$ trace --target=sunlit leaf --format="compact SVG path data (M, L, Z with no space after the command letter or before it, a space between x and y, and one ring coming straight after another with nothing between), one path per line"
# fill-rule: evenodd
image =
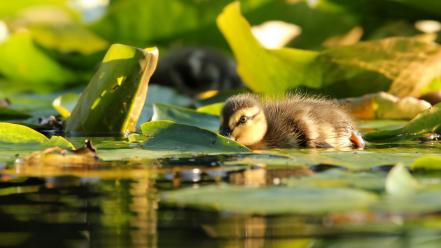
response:
M414 170L419 170L436 171L441 170L441 156L423 156L414 160L414 161L411 165L411 169Z
M382 130L374 132L368 133L363 137L369 141L383 140L401 138L415 138L415 135L417 135L434 132L441 126L441 104L438 104L418 115L407 124L401 128L389 130Z
M46 146L59 146L63 148L73 148L74 146L68 141L63 138L64 137L54 136L50 139L38 132L28 127L21 125L3 122L0 122L0 143L7 144L36 144Z
M208 152L247 152L249 149L232 140L226 138L218 134L205 129L198 128L198 127L175 123L171 121L155 121L151 122L148 122L141 125L142 134L146 136L143 145L144 148L150 150L168 150L176 152L181 151Z
M48 90L46 88L58 88L67 83L75 81L76 77L73 73L56 62L34 44L32 38L31 33L25 31L16 33L10 36L5 42L0 44L0 67L0 73L8 79L16 82L26 83L29 90L38 91Z
M256 188L223 185L219 186L211 186L196 188L190 188L164 193L162 197L163 202L180 206L188 206L200 208L217 209L215 210L253 214L316 214L334 212L353 211L362 209L377 201L377 197L373 194L365 191L345 188L324 188L296 187L278 187Z
M222 108L223 108L224 104L223 102L218 102L220 103L215 103L207 105L197 108L197 111L203 113L205 113L213 115L220 116Z
M168 120L173 121L180 124L184 124L198 127L216 132L219 130L220 121L218 117L214 115L199 112L194 110L171 105L161 104L158 103L153 105L153 114L152 121L163 120Z
M158 50L155 48L141 49L114 43L110 48L90 82L82 94L79 100L66 124L66 132L71 133L96 134L111 133L124 133L130 131L134 131L146 99L149 80L156 66L158 57Z
M62 117L67 118L71 115L71 113L78 101L79 97L79 95L74 93L67 93L56 98L52 103L52 105L54 108Z
M389 195L393 196L402 197L414 194L420 187L418 183L407 170L402 164L398 164L390 171L386 179L385 186L386 191Z
M250 25L240 12L239 3L235 2L227 6L218 17L217 22L219 27L230 46L238 63L238 71L244 81L253 91L265 93L282 93L288 90L300 87L315 89L339 97L358 96L363 94L381 91L388 91L396 96L419 95L422 88L431 83L432 79L439 76L440 54L440 46L433 42L433 36L426 36L407 38L392 38L358 43L353 45L332 48L319 52L289 48L277 49L265 49L257 41L250 31Z

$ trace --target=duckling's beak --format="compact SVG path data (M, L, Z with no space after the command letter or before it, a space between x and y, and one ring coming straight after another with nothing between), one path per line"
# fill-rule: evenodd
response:
M226 127L222 128L221 128L219 132L220 134L229 138L233 138L231 137L232 131L230 128Z

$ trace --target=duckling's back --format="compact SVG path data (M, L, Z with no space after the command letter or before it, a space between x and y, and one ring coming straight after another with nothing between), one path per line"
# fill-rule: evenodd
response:
M340 148L352 146L351 137L354 130L354 125L350 117L341 106L332 101L319 98L313 98L295 95L282 100L263 100L264 111L267 118L268 126L268 130L264 138L265 147L331 147Z

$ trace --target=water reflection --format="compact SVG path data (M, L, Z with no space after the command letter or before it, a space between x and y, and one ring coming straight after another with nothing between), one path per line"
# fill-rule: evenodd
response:
M70 170L65 167L50 170L53 174L40 174L43 168L20 168L19 175L13 166L2 171L0 181L0 247L205 247L369 247L373 244L379 247L436 247L440 246L441 219L438 213L424 216L410 216L382 215L363 212L315 215L288 215L266 216L229 213L161 205L160 192L183 187L199 187L206 184L226 183L256 187L265 187L269 185L278 185L284 178L309 176L313 173L310 168L302 166L288 167L279 166L268 170L264 164L234 165L222 166L222 162L216 162L214 157L200 159L177 161L139 161L131 163L105 163L97 167L84 169L76 167Z

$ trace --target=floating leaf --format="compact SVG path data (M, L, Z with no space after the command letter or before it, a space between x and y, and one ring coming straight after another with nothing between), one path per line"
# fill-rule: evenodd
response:
M189 206L193 207L214 209L224 211L252 214L318 214L334 212L351 211L359 210L367 207L378 199L376 195L365 191L345 188L340 188L280 187L254 188L222 185L220 186L211 186L196 188L188 188L165 193L162 196L163 202L180 206Z
M441 170L441 156L423 156L414 160L414 161L411 165L411 169L414 170L419 170L436 171Z
M209 152L246 152L250 150L236 142L226 138L218 134L205 129L198 128L198 127L175 123L171 121L155 121L151 122L148 122L141 125L142 134L146 136L143 145L145 149L154 150L168 150L177 152L180 151Z
M215 103L207 105L197 108L197 111L203 113L205 113L213 115L220 116L222 108L223 108L224 104L223 102L218 102L220 103Z
M412 176L404 166L400 164L398 164L390 171L386 179L385 188L387 193L392 196L396 196L401 197L411 195L415 193L420 187L418 183Z
M21 119L25 119L30 117L30 115L21 111L13 109L6 107L0 107L0 120L8 120Z
M168 120L173 121L180 124L184 124L198 127L216 132L219 130L220 121L218 117L214 115L203 113L198 112L194 110L171 105L157 103L153 105L153 114L152 121L163 120Z
M407 124L401 128L389 130L382 130L368 133L363 137L369 141L383 140L401 138L415 138L415 135L420 135L422 134L435 132L441 125L441 104L438 104L418 115Z
M78 101L79 97L79 95L74 93L67 93L56 98L52 103L52 105L54 108L62 117L67 118L71 115L71 113Z
M328 171L316 174L312 176L307 177L293 178L289 178L283 181L283 183L289 186L295 186L299 187L302 186L331 188L329 187L338 188L355 188L373 191L383 191L385 186L385 175L378 173L372 173L360 172L356 173L338 170L328 170Z
M50 139L38 132L28 127L21 125L3 122L0 122L0 143L13 144L38 144L46 146L59 146L63 148L74 148L74 146L68 141L63 138L64 137L54 136Z
M109 49L97 71L86 88L83 92L79 100L66 124L66 133L73 133L94 134L103 133L124 133L130 131L134 131L146 99L149 80L156 66L158 57L158 50L155 48L141 49L114 43Z

